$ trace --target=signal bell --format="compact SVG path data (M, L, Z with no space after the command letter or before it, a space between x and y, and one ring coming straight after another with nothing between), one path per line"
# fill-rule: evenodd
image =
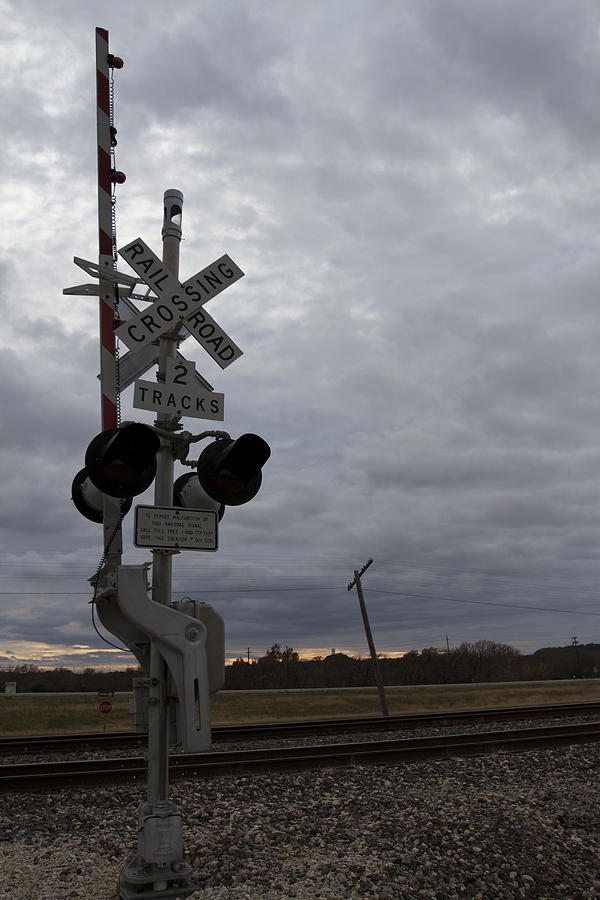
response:
M156 455L160 446L160 441L155 431L149 426L139 423L125 423L119 427L102 432L94 438L88 447L85 457L85 465L90 481L99 491L112 497L127 498L136 496L146 490L155 478L157 466Z
M219 503L227 505L241 505L252 499L258 492L262 479L261 469L271 455L270 446L260 437L254 434L245 434L236 440L228 439L217 439L204 449L198 460L197 471L200 484L207 494Z

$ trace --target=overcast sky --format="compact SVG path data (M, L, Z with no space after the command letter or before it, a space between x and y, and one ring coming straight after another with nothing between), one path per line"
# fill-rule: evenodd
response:
M183 1L162 12L143 3L0 0L3 69L1 166L3 204L0 281L3 500L0 505L0 663L113 666L133 659L101 642L92 628L89 583L102 554L101 528L82 518L70 500L71 482L100 423L98 300L64 296L63 288L90 280L73 262L73 255L97 261L95 26L109 29L110 50L126 64L114 74L118 166L128 178L117 190L117 246L141 236L160 256L163 192L172 187L184 192L181 280L227 252L246 274L206 308L245 353L223 372L192 337L180 349L225 399L226 421L183 420L191 432L220 426L234 436L250 431L265 437L272 449L259 496L244 507L228 508L220 528L218 553L183 553L175 558L174 598L193 597L211 602L225 618L227 655L260 655L275 642L309 653L368 653L355 591L346 590L355 569L374 558L363 582L377 650L386 653L485 639L510 643L525 653L546 645L600 641L600 105L600 8L588 0L337 0ZM132 512L124 524L125 563L144 562L151 554L132 547ZM123 418L152 423L153 413L132 408L133 387L122 393ZM153 503L151 490L134 502Z

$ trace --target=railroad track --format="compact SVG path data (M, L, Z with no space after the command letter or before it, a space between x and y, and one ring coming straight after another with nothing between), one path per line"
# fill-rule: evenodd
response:
M170 757L170 779L174 781L222 776L254 775L269 772L358 765L395 764L412 760L477 755L500 751L519 751L600 740L600 721L547 727L392 740L225 752L181 755ZM145 782L146 771L144 758L129 758L23 764L0 766L0 791L46 791L57 788L71 788L120 782Z
M214 742L237 741L248 741L275 738L287 738L304 735L383 730L399 730L412 728L443 727L462 724L475 724L488 722L589 715L600 714L600 702L580 702L548 705L511 707L450 711L419 714L404 714L385 717L380 716L295 722L286 722L249 725L215 726L212 730ZM0 738L0 755L15 754L37 754L42 753L144 746L147 740L146 733L122 732L20 736Z

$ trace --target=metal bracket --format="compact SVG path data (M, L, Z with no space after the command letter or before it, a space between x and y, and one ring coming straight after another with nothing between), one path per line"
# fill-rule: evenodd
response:
M137 659L144 673L149 674L150 658L150 642L147 634L133 624L128 618L124 616L117 602L117 592L113 591L96 598L96 608L100 619L104 627L130 649Z
M115 270L106 271L100 268L98 264L75 256L73 261L90 276L99 278L104 281L113 281L119 284L125 284L133 287L142 281L139 277L131 276Z
M181 612L151 600L147 593L145 570L143 566L118 566L116 603L123 617L135 628L156 642L159 651L167 665L178 697L177 720L177 738L185 752L203 752L211 749L210 707L207 650L206 643L207 629L204 623Z

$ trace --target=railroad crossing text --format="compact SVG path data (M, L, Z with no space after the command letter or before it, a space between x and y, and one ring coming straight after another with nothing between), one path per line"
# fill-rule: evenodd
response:
M159 296L148 308L120 325L116 330L116 335L124 341L130 349L140 348L182 323L223 369L241 356L242 352L226 333L202 307L207 301L244 275L227 254L181 284L139 237L118 251L138 274Z

